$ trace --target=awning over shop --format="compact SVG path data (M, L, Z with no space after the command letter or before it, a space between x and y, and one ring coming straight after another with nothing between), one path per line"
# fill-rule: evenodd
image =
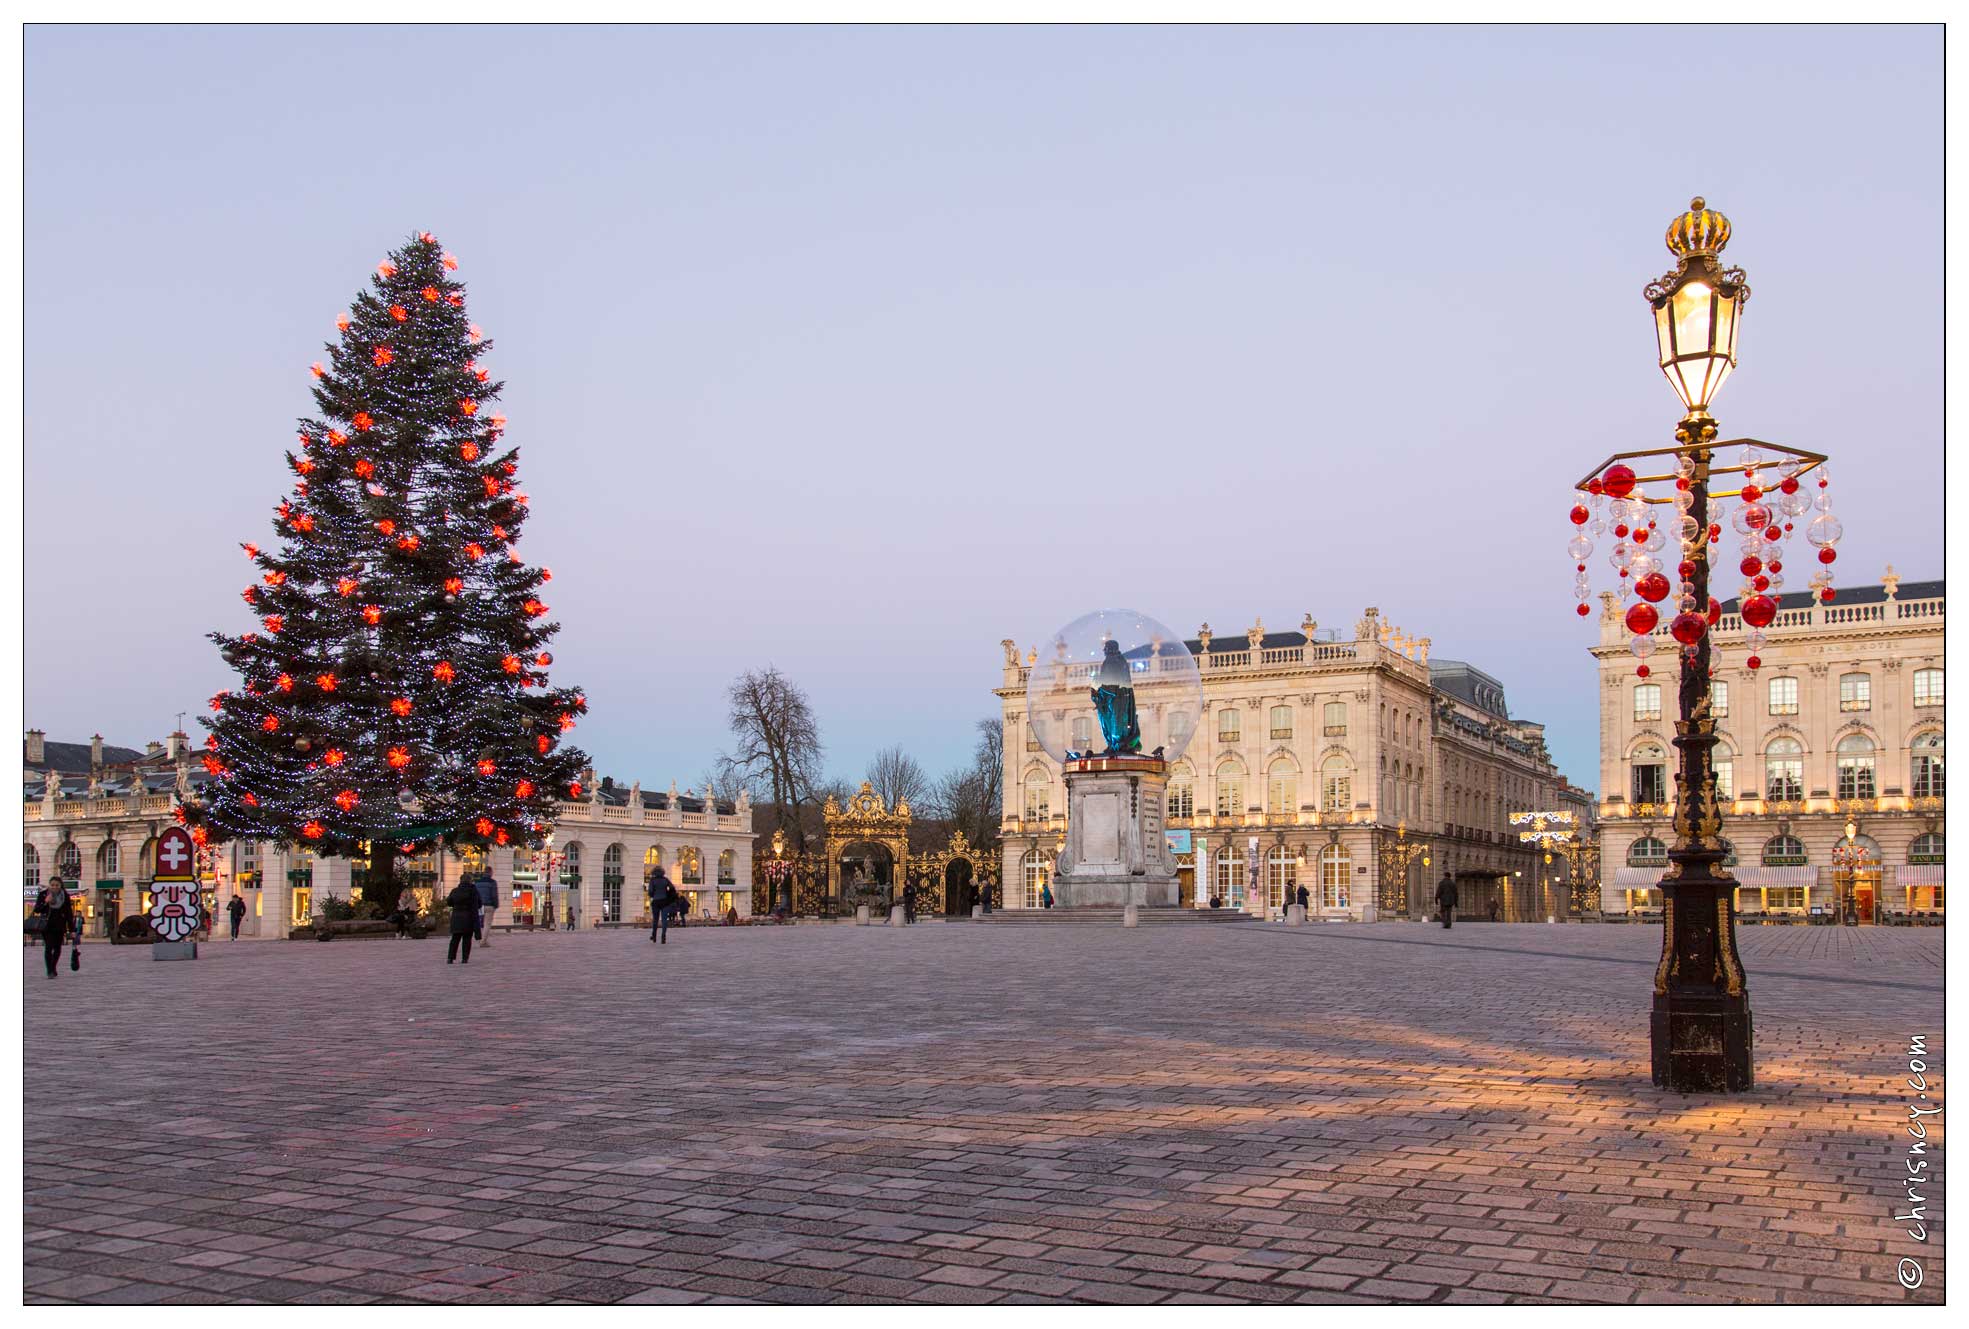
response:
M1645 867L1624 866L1616 868L1612 883L1616 888L1629 889L1651 888L1658 885L1666 870L1665 866Z
M1816 882L1816 869L1809 866L1761 867L1739 867L1727 869L1743 888L1777 888L1796 887L1811 888Z
M1944 887L1944 864L1925 864L1900 866L1895 869L1895 880L1898 885L1906 887Z

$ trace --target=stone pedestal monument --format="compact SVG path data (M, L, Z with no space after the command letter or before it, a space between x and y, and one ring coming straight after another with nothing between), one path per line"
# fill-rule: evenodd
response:
M1062 764L1068 802L1066 842L1058 860L1053 886L1059 907L1175 907L1178 903L1177 866L1163 830L1163 812L1168 763L1156 757L1123 754L1079 757Z

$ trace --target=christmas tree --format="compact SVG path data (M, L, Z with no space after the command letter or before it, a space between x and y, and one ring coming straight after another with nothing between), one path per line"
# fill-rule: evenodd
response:
M527 515L527 496L516 488L517 449L501 445L505 418L487 410L501 389L480 361L492 346L469 321L454 259L425 232L389 256L337 324L340 335L312 368L318 417L304 419L286 461L297 481L273 520L277 549L243 545L259 576L242 594L259 627L241 635L211 634L240 685L212 698L204 762L214 779L185 816L199 842L265 838L327 854L370 858L363 898L391 907L397 899L394 858L432 844L538 844L560 797L578 797L586 756L563 740L587 705L578 690L549 686L547 643L558 630L539 594L552 573L526 565L514 549Z

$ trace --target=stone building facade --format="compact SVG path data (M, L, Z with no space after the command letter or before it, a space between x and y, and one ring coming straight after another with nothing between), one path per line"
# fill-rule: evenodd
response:
M423 902L438 900L469 871L488 868L501 886L500 922L543 920L549 908L564 927L571 905L578 927L632 920L648 913L641 886L647 872L660 861L699 917L752 913L752 817L747 797L721 803L707 790L703 796L593 780L584 779L590 798L560 803L551 843L544 849L436 850L402 860L397 870ZM156 837L175 820L175 807L208 780L181 732L143 752L94 744L49 743L41 731L29 730L24 743L24 908L30 908L37 889L56 874L81 884L78 905L90 936L106 936L118 920L149 908ZM265 842L233 842L200 856L206 909L224 911L235 895L246 901L242 937L275 939L312 920L321 898L360 898L361 860L325 857Z
M1744 630L1734 599L1725 605L1714 639L1721 648L1716 684L1718 790L1741 914L1808 918L1813 910L1866 922L1893 915L1938 916L1944 908L1944 583L1903 581L1889 568L1878 584L1842 589L1832 604L1813 604L1805 594L1784 595L1755 672L1745 666ZM1638 678L1617 600L1603 596L1596 660L1600 683L1602 750L1600 834L1606 911L1616 913L1656 908L1672 830L1675 681L1673 642L1663 634L1655 658L1672 661L1645 680Z
M1194 739L1171 769L1164 816L1181 869L1182 902L1268 912L1302 882L1310 889L1313 913L1330 918L1421 917L1433 909L1434 882L1445 869L1457 876L1465 909L1517 920L1566 915L1564 864L1553 870L1508 825L1513 811L1555 810L1582 802L1550 761L1540 724L1510 717L1502 683L1468 663L1429 659L1430 639L1407 635L1369 607L1346 639L1307 618L1296 632L1267 632L1261 622L1235 637L1219 638L1205 625L1188 645L1202 674L1203 710ZM1037 654L1007 639L998 689L1004 718L1003 903L1008 908L1035 907L1065 836L1064 781L1027 724L1025 684ZM1091 703L1069 722L1090 739L1095 730Z

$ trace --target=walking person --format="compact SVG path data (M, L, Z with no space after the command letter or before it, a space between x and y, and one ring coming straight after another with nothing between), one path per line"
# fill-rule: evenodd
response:
M1452 927L1454 913L1458 904L1458 894L1456 884L1450 875L1445 873L1436 890L1435 896L1442 925L1446 930Z
M915 880L911 879L905 884L902 894L905 924L913 924L915 920L915 907L917 890Z
M1050 888L1050 883L1043 884L1040 898L1043 909L1050 910L1053 906L1053 895Z
M462 880L445 898L450 910L450 938L447 955L447 964L457 961L462 953L463 962L469 964L474 934L479 927L480 897L475 883L469 880Z
M646 885L646 892L649 898L652 921L651 941L667 945L667 932L672 912L680 905L679 897L674 884L668 877L664 869L660 865L652 869Z
M988 880L979 884L978 897L982 914L989 916L992 912L992 883Z
M57 978L61 950L69 932L75 925L75 910L73 900L62 880L58 877L53 879L37 895L33 911L44 918L42 936L47 978Z
M243 898L236 894L231 899L227 906L230 928L230 940L238 940L241 924L247 911Z
M477 880L476 888L480 904L478 938L482 946L490 945L485 933L490 929L499 904L496 882L489 872L481 872Z
M572 932L576 929L574 906L571 901L565 906L565 930Z

